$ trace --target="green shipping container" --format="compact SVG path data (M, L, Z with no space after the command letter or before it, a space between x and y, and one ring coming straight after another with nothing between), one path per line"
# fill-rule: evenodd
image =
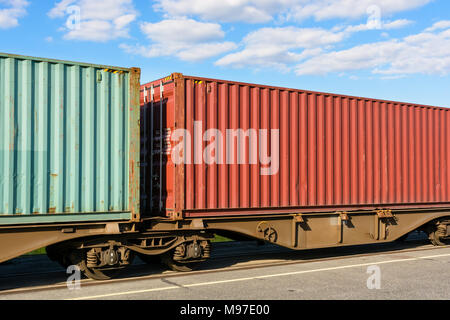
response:
M130 69L12 55L0 53L0 225L129 220L139 220L139 116L139 87L140 69L134 68Z

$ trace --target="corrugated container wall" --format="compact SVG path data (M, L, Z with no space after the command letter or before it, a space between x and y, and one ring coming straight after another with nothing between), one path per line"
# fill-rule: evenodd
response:
M185 154L187 160L182 164L174 164L174 149L182 140L173 137L163 144L163 156L159 155L160 147L156 145L156 157L153 157L154 171L163 171L162 191L153 190L154 208L161 201L167 215L180 211L186 216L233 215L250 214L390 208L409 208L450 206L450 114L448 109L363 98L190 77L174 74L171 79L163 81L163 118L153 117L154 134L158 137L161 119L165 136L183 127L189 132L185 150L197 141L202 147ZM149 94L143 108L153 108L158 115L160 106L160 80L143 86ZM238 128L245 139L240 145L234 142L239 135ZM214 161L205 161L204 154L211 154ZM221 140L215 151L208 147ZM154 99L152 104L150 92L154 86ZM253 149L247 144L251 135ZM238 154L244 155L243 161L239 161ZM141 103L146 92L141 91ZM264 172L271 166L272 172ZM208 129L218 129L216 133ZM218 152L216 159L213 152Z
M0 54L0 224L11 224L103 220L130 219L132 209L130 203L130 165L135 156L132 144L133 126L139 128L130 121L137 114L132 112L133 84L139 91L139 69L111 69L101 66ZM130 78L137 76L137 81Z

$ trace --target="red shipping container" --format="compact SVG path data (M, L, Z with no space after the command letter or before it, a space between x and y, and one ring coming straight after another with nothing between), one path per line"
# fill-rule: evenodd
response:
M141 166L142 171L141 204L143 213L153 211L152 215L187 217L342 211L361 210L439 207L450 207L450 172L447 167L450 156L450 109L357 97L202 78L174 74L169 77L141 86Z

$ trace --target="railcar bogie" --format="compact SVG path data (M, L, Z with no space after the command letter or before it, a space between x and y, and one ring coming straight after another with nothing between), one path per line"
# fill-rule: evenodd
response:
M450 217L443 217L443 218L435 220L431 222L426 226L425 230L432 244L436 246L444 246L450 244Z
M56 244L47 247L47 254L51 260L55 261L65 268L71 265L76 265L87 277L97 280L107 280L117 276L122 270L131 265L137 254L143 261L150 264L163 263L173 270L180 271L191 271L196 266L210 257L211 246L209 241L214 237L210 234L196 234L191 232L176 234L170 233L164 234L160 233L154 234L146 232L123 236L107 236L83 238Z

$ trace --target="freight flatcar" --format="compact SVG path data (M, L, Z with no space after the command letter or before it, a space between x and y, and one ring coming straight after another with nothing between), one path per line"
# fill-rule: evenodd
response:
M19 56L0 53L0 263L35 249L46 247L49 257L65 266L77 264L87 276L96 279L108 279L130 264L136 254L151 264L158 258L174 270L188 271L210 256L210 242L214 234L258 239L296 250L396 241L417 228L426 231L434 245L446 244L450 231L450 109L316 92L186 76L178 73L140 86L140 70Z

